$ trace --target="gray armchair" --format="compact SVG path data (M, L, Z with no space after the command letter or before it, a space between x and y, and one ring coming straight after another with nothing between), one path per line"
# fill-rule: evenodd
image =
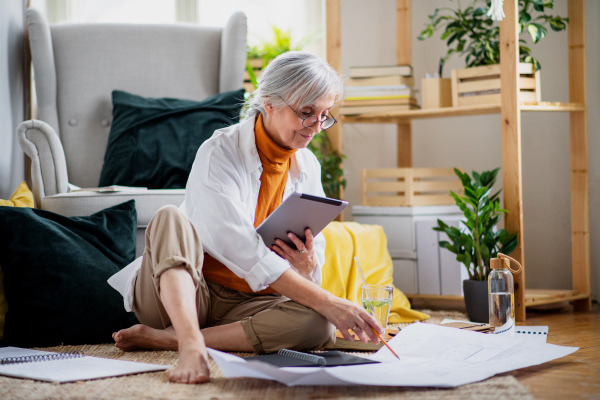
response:
M116 24L64 24L50 25L36 9L27 9L27 19L32 59L34 70L39 120L24 121L18 128L19 143L32 162L31 174L36 207L68 216L87 215L130 199L135 199L138 216L138 255L143 248L145 228L157 209L166 204L180 205L184 197L184 189L128 191L107 194L92 192L69 192L68 183L83 187L97 187L112 119L111 91L118 89L146 97L170 97L200 101L212 95L242 88L246 58L246 16L240 12L233 13L224 29L185 24L158 25Z

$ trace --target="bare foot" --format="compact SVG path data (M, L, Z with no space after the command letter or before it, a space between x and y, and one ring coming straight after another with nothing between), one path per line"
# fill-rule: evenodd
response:
M208 357L203 336L198 331L198 334L189 338L181 339L179 349L179 360L176 366L169 373L169 380L173 382L190 384L203 383L208 382L210 378L208 363Z
M130 351L138 349L178 350L178 341L173 327L171 326L163 330L152 328L142 324L138 324L129 328L113 333L112 337L115 341L115 346L124 351Z

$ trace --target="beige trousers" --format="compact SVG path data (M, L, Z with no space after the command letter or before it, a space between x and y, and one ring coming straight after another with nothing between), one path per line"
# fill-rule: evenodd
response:
M160 209L150 222L146 231L145 246L142 263L135 285L133 308L139 321L143 324L158 329L165 329L172 324L160 298L160 275L169 268L182 267L188 271L196 287L196 307L200 328L222 325L240 321L250 344L257 354L275 352L283 348L302 350L317 349L332 345L335 339L335 327L321 315L315 311L278 294L257 295L250 293L239 292L205 280L202 274L203 250L196 231L186 215L175 206L165 206Z

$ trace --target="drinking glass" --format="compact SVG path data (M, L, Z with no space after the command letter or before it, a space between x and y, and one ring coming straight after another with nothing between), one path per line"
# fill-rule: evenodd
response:
M361 296L362 304L365 310L375 317L382 327L386 329L389 313L391 307L393 292L393 286L389 285L362 285Z

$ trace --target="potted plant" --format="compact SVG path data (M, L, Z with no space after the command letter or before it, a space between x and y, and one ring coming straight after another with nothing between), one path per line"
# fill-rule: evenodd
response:
M346 180L343 176L344 171L341 166L344 156L331 149L331 142L326 134L323 130L319 135L315 136L308 146L308 149L314 153L321 165L321 178L324 190L327 197L340 198L340 189L346 186ZM300 50L308 42L309 38L303 38L297 45L293 46L291 32L283 30L273 25L273 39L256 46L249 47L248 52L246 69L248 73L250 82L255 89L257 86L257 71L267 66L269 62L277 56L287 51Z
M464 189L464 195L460 196L452 191L449 192L463 213L465 218L462 229L450 226L438 219L438 226L434 230L446 233L450 241L440 241L439 245L456 255L456 260L462 263L468 271L469 279L462 282L468 317L471 321L488 323L488 305L487 278L490 272L490 259L497 257L497 253L510 254L518 245L518 232L510 233L505 229L497 229L497 224L502 214L508 211L500 209L499 198L500 190L492 195L492 188L495 182L499 168L481 173L473 172L471 176L455 168L454 171L461 181Z
M446 41L448 48L447 54L440 59L440 78L443 65L452 54L459 54L465 57L466 67L473 67L500 63L499 25L495 24L488 12L490 7L491 0L474 0L471 5L462 9L460 0L457 0L458 5L457 9L449 8L443 8L437 9L429 16L429 20L425 28L418 37L421 41L431 37L436 30L444 30L440 38ZM548 26L555 31L563 31L567 28L568 18L546 14L546 11L553 8L554 0L519 0L519 34L526 32L530 35L534 45L546 36ZM526 44L525 39L519 39L519 57L521 62L533 64L536 71L540 69L541 65L531 54L531 50Z

